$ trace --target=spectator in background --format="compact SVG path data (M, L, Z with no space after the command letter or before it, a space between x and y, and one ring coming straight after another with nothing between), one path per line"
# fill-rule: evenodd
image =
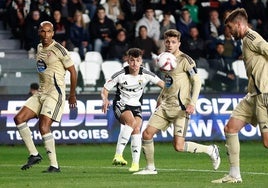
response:
M135 35L137 38L140 34L140 26L145 26L147 29L147 33L148 37L149 37L153 39L155 43L159 43L158 42L160 38L160 25L158 21L158 20L155 19L154 14L154 10L152 6L148 6L145 8L145 12L143 17L137 22L135 31Z
M200 21L202 24L206 23L209 19L209 13L211 10L215 10L219 11L221 3L219 0L198 0L197 3L197 4L199 7L199 17Z
M58 2L54 3L51 5L53 10L60 10L61 14L61 17L67 20L68 20L69 15L68 8L69 10L68 5L68 0L59 0L61 1L56 1Z
M158 44L157 44L159 47L159 53L163 52L165 48L163 40L164 40L164 35L165 31L167 31L169 29L176 29L176 25L175 23L171 21L171 12L166 10L163 13L163 20L160 21L160 39Z
M191 57L195 60L197 69L198 68L202 68L206 69L209 73L211 72L210 70L209 63L206 58L206 48L205 41L200 37L198 27L196 26L194 26L190 28L190 34L189 38L182 39L181 51L182 51L187 54L191 54Z
M121 6L119 0L107 0L106 3L105 3L102 5L105 9L106 15L109 19L114 20L112 21L116 24L121 24L119 25L123 26L124 18L124 13L122 11Z
M41 22L43 21L41 17L40 16L40 11L38 10L34 10L30 12L30 13L26 19L25 24L25 28L24 45L25 49L31 53L35 53L35 52L37 48L38 43L39 45L40 39L38 33L38 29Z
M97 7L99 3L99 0L82 0L83 4L84 4L87 11L88 11L88 15L90 19L91 20L92 20L96 12Z
M238 8L241 8L242 6L241 2L238 1L240 0L229 0L225 2L222 2L219 10L220 16L222 16L225 11L230 11L234 10ZM251 0L246 0L249 1Z
M215 53L213 56L209 57L209 61L212 69L213 71L212 79L211 80L210 85L214 90L219 91L226 91L230 92L235 90L235 74L233 70L232 69L231 63L230 61L226 61L223 56L224 50L224 45L221 40L216 44L216 48ZM226 84L226 88L224 88L222 84Z
M165 10L168 3L167 0L146 0L144 5L145 7L149 6L153 8L155 10L159 10L163 11Z
M206 43L207 49L212 51L216 49L215 43L216 43L218 37L222 34L223 34L223 27L224 27L219 17L219 14L217 10L213 9L209 12L209 20L203 25L204 37Z
M73 50L73 45L71 44L70 37L70 24L67 20L66 18L62 18L60 10L54 10L53 15L52 22L54 29L54 37L52 37L64 47L68 50Z
M31 96L37 93L38 93L39 85L38 83L31 83L30 86L29 93L27 93Z
M156 72L156 70L153 58L152 57L152 53L157 54L158 54L158 48L155 42L152 38L148 36L148 31L146 26L145 25L141 25L139 28L139 36L134 39L132 46L133 47L141 49L143 53L142 55L143 61L144 63L148 63L151 71L154 72Z
M82 1L83 0L69 0L68 3L68 21L73 22L74 22L74 14L75 14L77 10L83 13L85 13L85 6Z
M116 32L116 29L113 21L106 16L105 10L103 6L99 6L97 9L96 13L96 17L90 22L90 30L91 38L93 43L93 47L94 51L97 51L101 53L103 58L104 58L107 56L107 52L109 44L115 36Z
M171 13L174 17L176 21L178 20L180 12L182 8L183 7L187 4L186 0L161 0L161 2L159 2L158 7L160 7L159 9L163 11L163 12L167 10L171 12ZM150 2L155 1L153 0Z
M182 8L184 8L188 9L191 17L194 23L195 22L197 24L201 23L200 22L199 17L199 8L197 4L197 0L187 0L187 4Z
M33 10L39 10L40 14L40 15L43 19L44 20L50 20L52 16L52 12L50 4L45 0L34 0L36 1L31 1L30 9Z
M121 6L123 13L124 11L125 18L123 27L126 29L127 33L127 38L129 39L133 39L135 36L135 26L138 20L139 20L142 18L144 11L144 1L142 0L122 0Z
M181 14L179 19L176 23L177 30L180 31L181 35L181 37L182 39L187 38L191 37L190 36L190 35L189 31L191 27L196 26L196 23L194 22L193 21L190 14L189 10L187 8L184 8L181 10Z
M107 58L105 59L117 60L123 63L124 63L124 61L123 57L125 53L126 53L130 46L126 37L126 30L124 29L120 29L116 31L118 32L117 33L115 39L113 39L109 45L108 51L107 54Z
M265 7L264 3L260 0L248 0L243 3L244 5L244 7L248 15L248 19L249 23L251 26L253 30L255 30L262 35L263 33L263 28L265 21L266 18Z
M7 10L7 15L10 15L6 18L8 19L8 24L11 29L12 34L15 39L19 39L20 41L20 47L22 50L23 46L24 36L24 32L25 20L29 12L29 8L31 7L27 7L27 2L26 4L25 0L14 0L12 2Z
M223 43L224 47L224 51L223 54L222 54L225 59L227 59L232 62L238 59L241 59L242 51L242 43L241 39L237 40L234 39L231 34L230 29L231 28L225 27L224 28L224 33L218 37L217 41L219 41L219 40ZM213 51L212 53L214 53Z
M85 54L86 52L91 50L89 34L88 29L86 26L86 25L83 20L82 12L78 10L77 10L74 15L73 22L70 27L70 39L75 48L78 48L78 52L82 60L85 58Z
M213 72L211 78L210 86L215 90L218 91L224 91L233 92L237 91L237 87L236 83L237 79L239 79L238 84L239 82L239 92L245 92L245 89L247 85L247 80L245 79L237 78L232 68L232 63L229 59L224 57L224 45L222 41L218 41L216 45L216 53L212 56L209 59L210 66ZM224 88L223 86L222 84L224 84Z

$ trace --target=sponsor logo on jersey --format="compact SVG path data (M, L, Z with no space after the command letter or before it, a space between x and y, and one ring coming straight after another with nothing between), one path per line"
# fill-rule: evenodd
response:
M45 63L42 59L41 59L37 61L37 68L38 72L39 72L41 73L45 71L47 67Z
M172 83L173 85L173 80L171 76L167 75L165 75L165 85L167 88L171 87Z

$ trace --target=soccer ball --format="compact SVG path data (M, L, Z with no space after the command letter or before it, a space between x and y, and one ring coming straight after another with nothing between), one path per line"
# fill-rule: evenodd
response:
M156 64L161 71L170 71L177 67L176 58L172 53L166 52L164 52L162 53L157 57Z

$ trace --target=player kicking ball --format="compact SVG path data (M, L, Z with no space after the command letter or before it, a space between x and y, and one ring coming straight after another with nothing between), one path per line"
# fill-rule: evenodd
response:
M109 92L112 88L116 86L117 90L113 102L113 106L114 114L117 120L123 125L119 134L117 143L116 150L112 164L115 165L127 165L127 161L123 157L123 152L131 136L131 142L132 164L128 171L134 172L139 170L139 165L141 146L141 138L140 131L142 123L142 108L141 110L143 92L145 87L147 83L151 82L157 85L162 88L164 87L164 82L157 76L153 73L142 67L142 51L137 48L130 48L127 53L127 59L128 65L121 70L113 74L111 78L105 83L101 93L102 101L103 99L102 111L106 114L110 103L108 97Z
M177 152L206 153L211 159L214 171L218 169L221 161L218 148L216 145L209 145L209 146L187 141L185 141L185 136L187 131L188 123L190 115L194 113L196 101L197 101L201 87L201 82L197 72L196 65L193 59L179 50L180 44L180 39L181 35L179 31L172 29L165 31L164 40L166 51L172 53L177 59L177 65L173 70L164 72L165 76L165 86L158 98L156 110L150 118L147 126L142 135L142 146L146 161L146 169L133 173L137 175L156 174L158 173L155 166L154 157L154 145L153 136L161 130L166 130L172 123L174 126L174 137L173 144L174 148Z

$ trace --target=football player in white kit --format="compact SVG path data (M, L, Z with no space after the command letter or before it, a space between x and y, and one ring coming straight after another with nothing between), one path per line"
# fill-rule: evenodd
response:
M141 136L140 131L142 123L142 108L141 110L143 92L145 87L147 83L151 82L157 85L162 88L164 87L164 82L157 76L142 66L142 51L137 48L130 48L127 53L128 58L127 59L128 65L121 70L113 74L111 78L105 83L101 93L102 101L103 99L102 111L106 113L110 103L108 97L109 92L113 87L117 88L115 97L113 101L113 108L115 116L123 126L118 137L115 155L112 164L115 165L127 165L127 161L123 157L123 152L131 136L131 139L132 165L129 169L130 172L139 171L139 163L141 147Z

